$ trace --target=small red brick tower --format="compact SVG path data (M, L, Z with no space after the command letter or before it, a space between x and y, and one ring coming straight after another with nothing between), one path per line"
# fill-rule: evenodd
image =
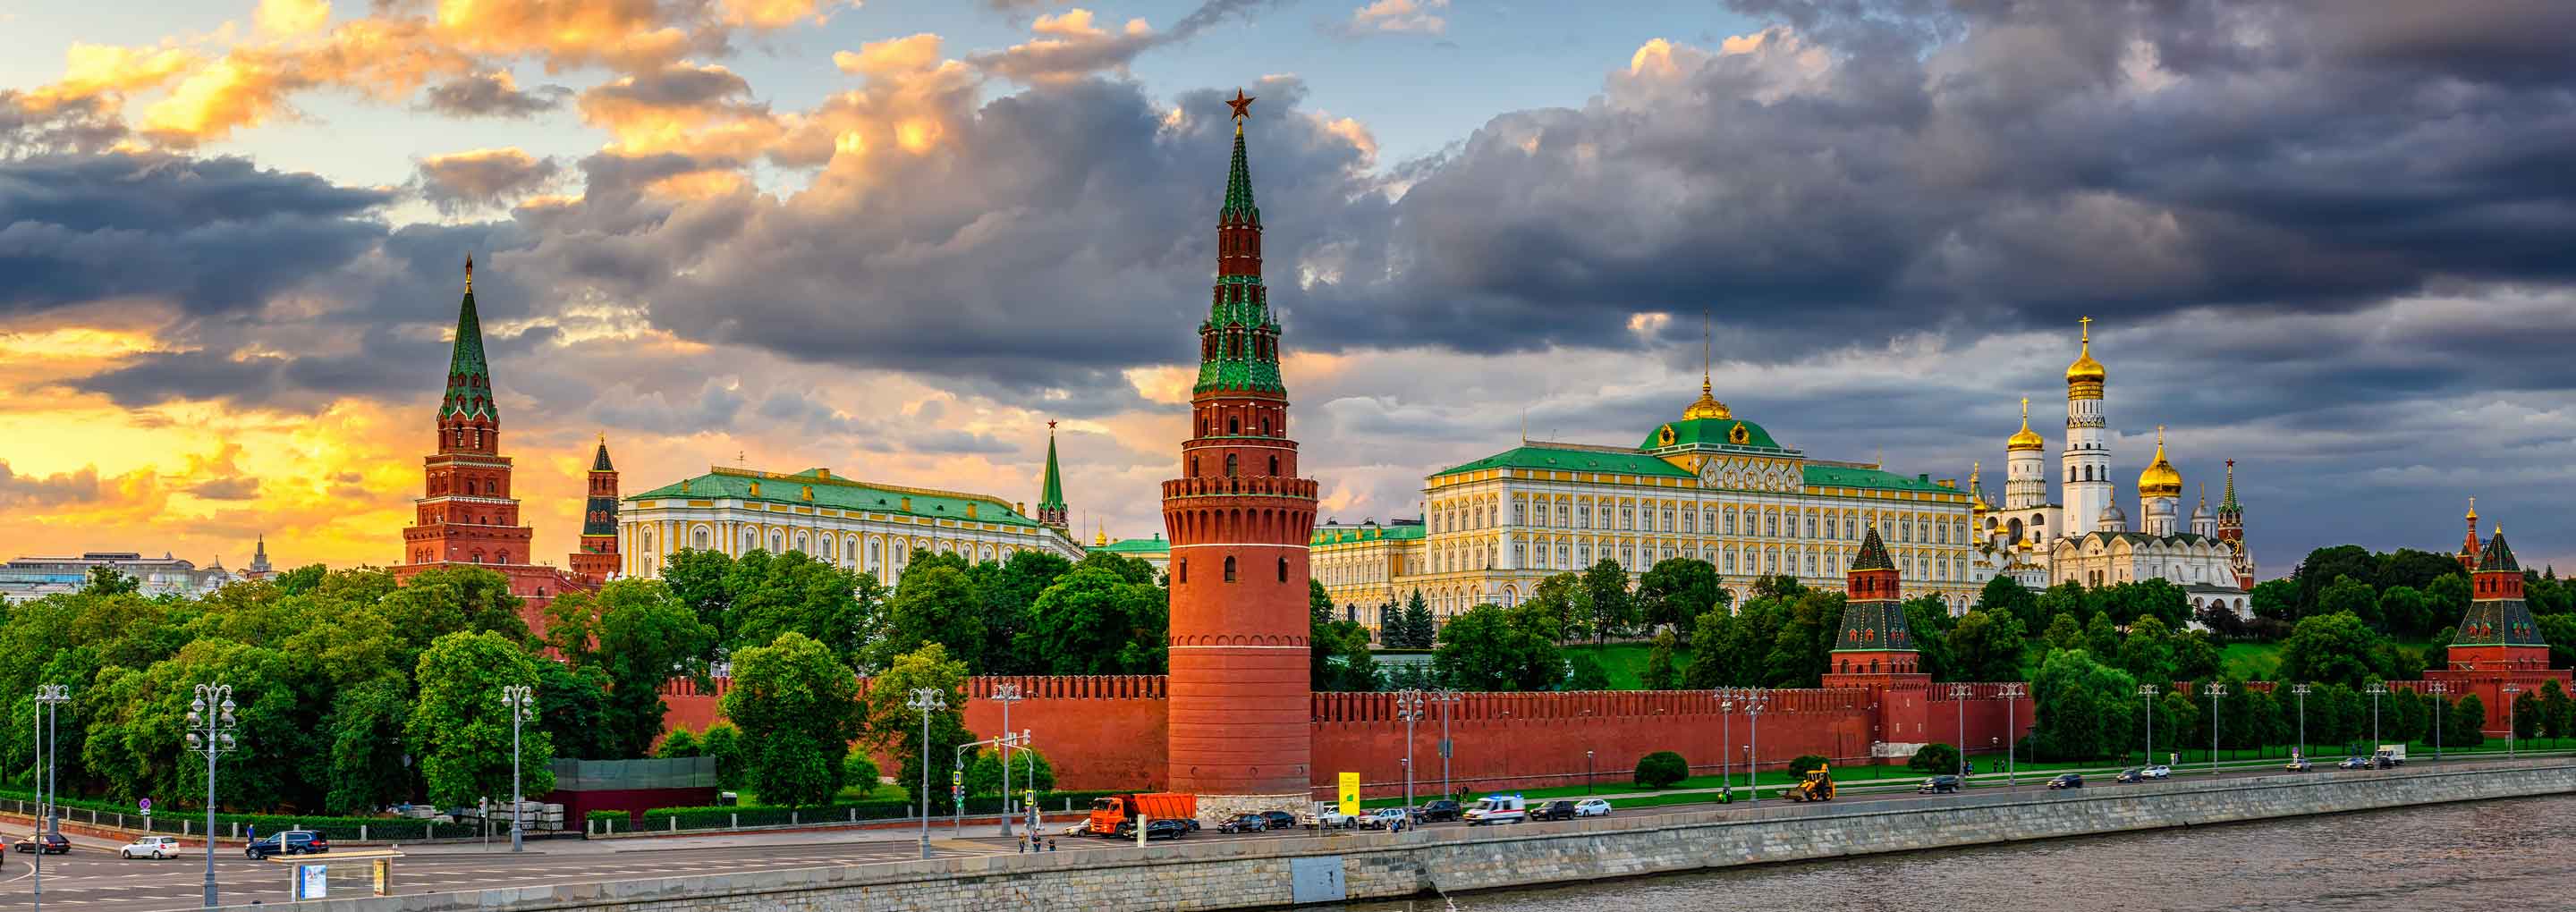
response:
M2473 574L2478 571L2482 548L2478 532L2479 517L2475 508L2475 499L2473 495L2469 500L2469 507L2465 517L2467 529L2461 550L2455 556L2465 570Z
M1236 124L1230 171L1217 231L1219 261L1209 317L1199 328L1202 362L1192 401L1193 436L1182 444L1183 477L1162 484L1163 511L1171 546L1169 641L1167 788L1199 795L1203 816L1289 805L1306 799L1312 786L1307 546L1313 522L1317 484L1297 476L1297 444L1286 435L1288 399L1279 373L1278 325L1261 281L1261 224L1250 183L1242 124L1252 99L1240 93L1230 103Z
M1847 599L1841 627L1821 686L1828 688L1854 688L1870 690L1877 713L1869 740L1874 744L1916 744L1926 739L1927 693L1930 677L1919 669L1919 653L1902 605L1900 574L1873 525L1847 569Z
M2425 671L2424 679L2449 682L2454 697L2477 694L2487 713L2485 732L2501 736L2507 729L2509 717L2503 685L2518 684L2521 692L2537 694L2546 680L2557 679L2562 689L2576 689L2576 674L2566 669L2549 669L2549 649L2524 598L2524 574L2499 528L2475 557L2475 571L2471 576L2472 602L2457 626L2447 653L2446 669Z
M568 567L594 586L619 572L620 557L617 533L618 477L601 435L587 479L585 509L579 550L570 555Z
M2226 479L2222 503L2216 513L2216 538L2228 544L2233 552L2231 563L2240 588L2249 591L2255 586L2255 565L2245 542L2244 515L2243 507L2238 499L2234 482L2234 459L2227 459L2226 463Z

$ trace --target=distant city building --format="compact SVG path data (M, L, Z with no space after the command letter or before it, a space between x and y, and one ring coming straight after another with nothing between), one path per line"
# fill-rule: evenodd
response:
M1066 532L1026 515L1012 503L988 495L860 481L839 476L826 467L789 474L713 466L704 474L624 498L616 532L624 575L656 577L673 552L683 549L710 550L736 556L755 550L804 553L840 567L868 572L891 586L914 557L925 554L961 553L971 562L1004 560L1018 551L1040 551L1079 561L1086 552Z
M1419 518L1380 524L1370 518L1352 526L1335 519L1315 526L1310 542L1311 562L1315 576L1325 587L1343 620L1359 622L1374 631L1381 627L1388 612L1401 609L1411 593L1398 587L1399 581L1415 575L1422 560L1425 525Z
M402 582L429 568L449 566L479 566L507 576L511 593L527 601L521 611L532 627L542 629L543 607L563 591L596 588L596 581L565 569L533 563L532 528L520 524L520 504L511 491L512 459L500 454L500 421L472 288L472 263L469 257L445 390L436 418L437 449L424 460L425 494L416 500L415 524L403 530L403 561L391 569Z
M1145 561L1158 572L1167 573L1169 569L1171 544L1159 532L1148 538L1137 538L1110 540L1103 530L1097 533L1091 546L1086 549L1086 553L1099 553L1103 552Z
M15 602L40 598L46 595L79 591L85 584L93 567L108 567L138 579L142 596L172 595L199 596L242 578L222 568L219 558L205 568L166 553L161 559L144 558L140 552L86 552L77 557L23 556L0 565L0 600Z
M258 537L254 556L249 566L240 574L243 579L257 581L267 580L276 575L265 551L264 534Z
M1975 468L1969 476L1975 527L1980 531L1975 563L1980 581L2004 574L2034 589L2068 582L2096 588L2159 578L2184 588L2195 611L2218 606L2248 619L2255 567L2234 482L2234 460L2228 460L2222 504L2213 513L2204 494L2187 520L2179 510L2184 478L2168 459L2163 427L2159 427L2156 453L2138 479L2138 525L2134 528L2115 498L2108 449L2104 442L2106 369L2090 352L2089 322L2084 318L2078 356L2067 368L2067 446L2061 455L2063 505L2049 500L2049 478L2043 467L2046 441L2029 427L2029 402L2024 399L2022 427L2007 439L2007 483L2000 508L1987 498Z

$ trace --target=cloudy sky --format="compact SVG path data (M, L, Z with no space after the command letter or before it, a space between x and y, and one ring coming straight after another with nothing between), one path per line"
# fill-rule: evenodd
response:
M518 484L544 556L571 550L590 441L605 433L632 492L735 461L1034 499L1048 420L1059 420L1075 515L1127 537L1159 530L1155 483L1174 472L1229 133L1220 97L1245 88L1273 295L1285 315L1295 434L1338 519L1414 516L1424 474L1534 437L1631 445L1697 395L1703 313L1713 325L1718 397L1808 454L1951 478L1984 460L1994 491L2021 396L2055 448L2078 315L2095 316L2119 477L2143 467L2160 423L2187 484L2216 483L2233 457L2264 577L2321 544L2452 546L2469 495L2531 561L2576 558L2576 358L2576 5L2549 0L2132 2L1337 0L136 0L10 5L0 84L0 555L132 548L241 565L261 533L279 562L392 563L420 480L466 253L471 252Z

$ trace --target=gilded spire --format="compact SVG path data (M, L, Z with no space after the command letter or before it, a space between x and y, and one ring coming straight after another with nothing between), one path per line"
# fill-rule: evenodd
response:
M1712 332L1707 312L1704 308L1703 315L1703 379L1701 395L1683 412L1683 420L1710 419L1731 419L1731 411L1725 404L1713 398L1713 385L1711 381L1712 345Z
M1048 448L1042 483L1042 490L1036 518L1040 523L1061 529L1065 526L1066 512L1055 439L1056 421L1050 420L1048 424L1049 434Z
M2164 446L2164 428L2161 424L2158 428L2157 447L2152 463L2140 474L2139 493L2141 498L2178 497L2182 488L2182 478L2168 461Z
M2039 451L2045 447L2045 440L2033 431L2028 424L2029 400L2026 396L2021 399L2022 419L2020 430L2008 439L2007 447L2008 451Z
M2066 369L2065 378L2070 388L2070 398L2100 398L2106 375L2103 365L2092 357L2089 348L2089 325L2093 318L2086 316L2080 319L2082 348L2077 359Z

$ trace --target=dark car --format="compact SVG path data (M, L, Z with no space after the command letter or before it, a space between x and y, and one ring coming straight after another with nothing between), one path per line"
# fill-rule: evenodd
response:
M1918 788L1918 794L1956 793L1961 788L1962 780L1960 776L1944 774L1928 778Z
M68 854L71 848L68 839L58 832L49 832L18 840L13 844L18 852L37 852L41 844L43 854Z
M1552 800L1530 810L1527 817L1533 820L1573 820L1577 815L1575 802L1570 800Z
M1150 840L1157 839L1181 839L1190 832L1191 828L1186 821L1168 818L1155 818L1148 821L1146 825L1146 838Z
M2115 782L2122 783L2141 783L2145 780L2142 768L2128 768L2121 771L2115 778Z
M246 856L254 860L261 860L276 854L292 855L327 853L331 847L328 840L320 834L312 831L291 830L254 840L246 848Z
M1458 801L1447 799L1439 799L1425 802L1415 816L1424 823L1461 820L1463 808Z
M1294 815L1285 811L1271 810L1258 813L1266 820L1268 829L1292 829L1298 827L1298 822Z
M2084 778L2078 773L2065 773L2051 779L2048 783L2048 789L2079 789L2085 786Z
M1271 828L1269 819L1265 815L1256 813L1245 813L1229 818L1221 823L1218 829L1219 833L1250 833L1261 832Z

